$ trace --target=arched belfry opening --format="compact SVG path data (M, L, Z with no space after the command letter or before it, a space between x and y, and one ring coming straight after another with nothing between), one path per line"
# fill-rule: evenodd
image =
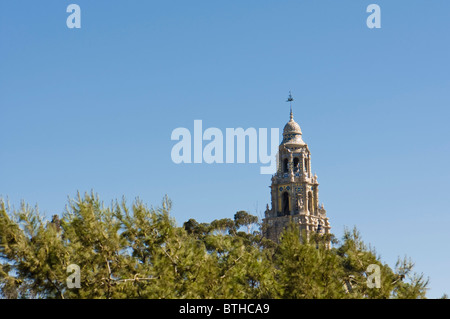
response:
M300 161L298 157L295 157L294 160L294 170L295 172L299 171L299 163Z
M284 215L288 215L290 214L289 205L289 196L288 192L284 192L282 196L282 214Z

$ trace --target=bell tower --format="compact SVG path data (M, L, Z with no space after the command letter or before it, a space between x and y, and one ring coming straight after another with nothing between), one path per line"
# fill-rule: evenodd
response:
M268 204L263 221L263 232L265 237L278 243L281 234L291 221L298 225L302 233L305 232L307 236L313 232L325 234L329 233L331 227L323 205L319 205L318 186L319 186L317 175L312 175L311 164L311 154L307 144L303 141L301 128L294 120L292 109L292 103L293 99L290 92L287 102L291 103L290 118L289 122L285 126L283 132L283 139L279 147L279 151L277 157L277 171L272 177L270 189L271 189L271 209Z

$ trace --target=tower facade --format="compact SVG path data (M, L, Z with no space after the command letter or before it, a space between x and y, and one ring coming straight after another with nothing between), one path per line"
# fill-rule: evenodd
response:
M279 151L277 157L277 172L272 177L270 189L271 189L271 208L267 205L263 222L263 232L265 237L278 243L281 234L291 221L298 225L300 231L308 236L313 232L325 234L329 233L331 228L323 204L319 205L319 186L317 175L312 175L311 164L311 154L307 144L303 141L301 128L294 120L291 107L290 120L285 126L283 132L283 139L279 147ZM287 101L293 101L291 95Z

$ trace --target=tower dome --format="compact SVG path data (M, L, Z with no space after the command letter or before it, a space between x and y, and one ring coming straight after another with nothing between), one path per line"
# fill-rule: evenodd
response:
M290 119L288 123L285 126L283 130L283 140L281 144L303 145L305 145L305 143L302 139L302 132L300 126L295 120L294 122L292 110L290 114Z
M297 122L294 121L292 111L290 120L285 126L283 132L283 134L302 134L300 126Z

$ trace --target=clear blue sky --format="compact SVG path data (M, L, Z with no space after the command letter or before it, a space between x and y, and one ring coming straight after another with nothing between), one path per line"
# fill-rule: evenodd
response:
M124 195L130 203L137 195L148 204L158 205L166 192L174 202L173 215L179 224L190 218L204 221L233 216L238 209L261 215L270 199L270 175L259 175L260 164L174 164L170 159L172 130L178 127L192 128L194 119L202 119L204 127L282 128L289 118L289 107L285 100L290 89L293 93L295 117L312 152L312 168L320 178L320 201L325 204L335 234L340 237L345 226L359 228L365 240L376 248L383 260L394 267L397 256L409 255L416 263L416 271L425 273L431 280L430 297L439 297L445 292L450 293L450 195L450 110L450 2L445 0L372 1L336 0L306 1L89 1L85 0L21 1L0 1L0 194L17 207L22 200L39 207L46 216L63 211L68 197L92 189L107 203ZM372 30L366 27L366 7L371 3L380 4L382 12L382 29ZM81 6L82 29L68 29L66 8L71 2Z

